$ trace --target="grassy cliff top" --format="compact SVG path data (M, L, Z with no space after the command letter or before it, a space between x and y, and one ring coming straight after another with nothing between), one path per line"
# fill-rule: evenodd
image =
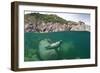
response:
M68 21L54 14L45 14L35 13L31 13L29 14L25 14L25 18L28 22L28 20L31 21L36 21L34 20L42 21L46 23L50 22L55 23L59 23L64 24L65 23L66 25L67 22Z

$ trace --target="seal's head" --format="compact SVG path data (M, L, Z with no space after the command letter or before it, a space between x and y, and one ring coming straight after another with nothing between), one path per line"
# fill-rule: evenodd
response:
M62 42L62 40L55 42L50 44L50 45L45 48L49 49L57 49L59 46L60 48L60 46Z

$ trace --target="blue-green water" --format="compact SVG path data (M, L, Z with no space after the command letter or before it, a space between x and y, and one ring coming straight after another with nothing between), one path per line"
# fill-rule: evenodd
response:
M24 54L24 61L36 61L40 60L38 56L38 52L37 52L39 47L37 46L39 46L39 42L44 39L49 39L53 41L51 42L55 42L61 40L62 40L62 46L61 44L62 49L60 51L60 58L58 56L58 59L84 59L90 58L90 32L84 31L68 31L66 32L60 32L44 33L37 33L29 32L25 32L24 37L24 41L25 39L24 44L24 49L25 47ZM55 60L54 58L51 60Z

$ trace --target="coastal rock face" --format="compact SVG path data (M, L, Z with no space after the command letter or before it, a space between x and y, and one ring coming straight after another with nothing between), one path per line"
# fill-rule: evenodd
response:
M74 25L71 29L71 31L90 31L90 26L85 24L86 23L82 22L79 21L75 27Z
M41 14L39 13L32 13L30 14L25 14L24 17L24 24L25 24L24 28L25 32L42 32L40 33L45 32L51 32L66 31L90 31L90 26L85 24L85 23L81 21L77 22L72 21L68 21L56 15Z

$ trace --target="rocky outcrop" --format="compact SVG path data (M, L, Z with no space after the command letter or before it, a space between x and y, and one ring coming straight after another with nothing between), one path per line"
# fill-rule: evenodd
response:
M66 31L90 31L90 26L85 24L85 23L81 21L77 22L72 21L68 21L56 15L41 14L39 13L34 13L30 14L25 14L24 18L25 26L24 28L25 32L41 32L39 33L46 32L51 32Z
M84 22L79 21L76 26L72 26L71 31L90 31L90 26L85 24Z

